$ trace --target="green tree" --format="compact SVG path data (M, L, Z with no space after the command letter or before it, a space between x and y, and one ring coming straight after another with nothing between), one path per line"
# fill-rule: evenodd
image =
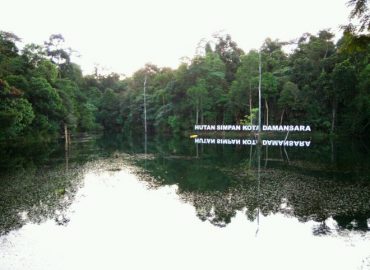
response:
M262 74L262 90L263 88L262 95L263 99L264 97L265 105L265 110L266 112L265 117L265 121L266 125L269 125L269 99L276 97L277 93L277 89L278 83L276 78L273 74L269 72L266 72Z
M45 47L47 56L51 59L51 61L60 67L61 65L65 63L69 63L70 61L71 50L69 48L65 48L64 44L65 40L63 36L60 34L52 34L49 38L49 40L44 42Z
M111 132L118 132L123 130L123 125L120 112L120 105L119 96L113 90L108 88L103 95L101 101L100 105L98 108L97 121L103 126L106 131Z
M233 41L230 35L222 36L217 36L216 34L216 38L217 42L215 46L215 53L217 53L220 57L223 62L224 62L226 70L225 71L225 76L226 80L229 84L235 79L235 75L238 68L240 64L240 58L244 53L242 49L238 47L237 42Z
M55 84L59 96L60 96L62 104L61 115L62 120L64 125L69 129L74 130L77 128L78 120L80 117L78 108L77 97L79 90L78 86L74 82L67 79L58 79Z
M23 93L19 90L13 87L11 87L4 81L0 80L0 139L6 139L13 138L21 134L32 122L35 116L31 104L23 97Z
M45 60L40 60L37 65L34 69L31 74L32 77L37 77L46 79L49 83L50 84L54 84L58 76L58 71L56 66L49 60Z
M361 72L358 77L357 90L354 97L345 103L349 103L346 109L344 117L344 124L343 128L344 132L352 134L360 135L364 135L368 137L370 130L370 64L368 64Z
M332 113L331 132L334 132L336 122L338 106L341 102L344 102L352 100L356 93L356 88L357 80L356 76L355 67L348 61L350 60L345 60L344 62L336 64L332 74L333 85L333 89L330 93L330 97L332 105ZM349 104L343 104L344 106Z
M236 73L235 79L232 83L228 97L228 106L236 121L237 124L243 116L247 114L247 110L251 116L252 115L253 101L258 93L258 77L259 55L257 51L250 51L248 54L241 56L241 63Z
M31 103L35 113L35 120L33 123L34 127L37 132L41 132L44 131L49 133L54 134L59 131L60 125L62 121L62 101L56 90L48 83L46 79L42 78L31 78L29 84L29 88L24 94Z
M361 32L366 30L370 30L370 17L369 4L368 0L348 0L348 5L353 7L353 8L350 14L350 18L352 19L357 18L359 21L358 31Z
M189 88L187 92L189 98L194 108L195 112L195 124L198 125L200 120L200 124L204 124L204 117L203 113L205 109L205 107L209 105L208 102L208 93L205 80L201 79L196 83L196 85Z
M296 84L301 91L301 108L305 113L301 115L299 120L310 122L314 126L321 129L330 128L330 112L331 102L329 98L333 86L331 80L331 74L335 65L336 59L336 51L334 43L332 41L333 35L329 32L325 30L319 32L318 36L307 34L300 38L297 48L289 59L291 68L289 80Z
M289 114L291 110L295 110L298 106L299 102L298 103L299 95L299 90L296 84L292 83L294 82L287 81L284 85L279 97L278 102L278 104L282 111L280 119L280 126L283 122L283 118L285 113L289 118Z

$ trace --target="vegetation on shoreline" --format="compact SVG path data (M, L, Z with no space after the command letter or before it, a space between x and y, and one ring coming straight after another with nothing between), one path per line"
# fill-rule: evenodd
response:
M28 44L19 49L16 44L21 41L14 33L0 32L0 141L32 135L35 139L64 134L67 129L72 132L103 131L109 132L142 131L144 124L144 107L143 86L146 79L147 122L149 133L176 134L193 130L194 124L248 124L254 122L258 111L258 64L260 52L262 61L262 96L263 124L309 124L315 131L363 136L370 134L370 50L369 23L366 14L367 7L360 9L353 0L354 8L351 16L360 18L360 26L349 25L344 28L343 35L335 45L334 36L329 30L322 30L317 35L305 33L295 41L296 48L289 54L285 52L284 47L293 43L267 38L259 51L253 50L245 53L229 35L216 37L205 45L202 52L186 63L182 63L177 69L161 68L149 63L130 77L123 78L115 73L104 75L96 74L84 76L79 66L71 61L72 50L64 47L64 38L59 34L53 35L42 45Z

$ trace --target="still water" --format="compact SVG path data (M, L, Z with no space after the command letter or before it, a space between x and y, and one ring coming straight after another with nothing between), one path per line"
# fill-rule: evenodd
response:
M187 138L149 139L146 145L140 137L102 136L75 139L67 152L62 143L19 144L0 147L0 270L101 269L356 269L370 269L370 160L369 145L362 142L339 140L313 140L308 148L235 145L217 145L199 144Z

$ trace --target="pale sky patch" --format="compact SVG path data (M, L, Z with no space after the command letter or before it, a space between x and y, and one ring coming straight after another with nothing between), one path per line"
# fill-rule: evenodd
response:
M166 66L176 68L184 57L193 57L198 43L202 38L211 39L214 33L220 31L230 34L233 40L246 52L254 48L259 48L267 36L273 39L288 40L297 38L307 31L314 34L323 29L331 28L333 32L340 33L339 26L347 23L350 10L346 5L347 0L321 0L301 1L297 0L263 1L237 0L188 0L184 1L168 0L120 0L88 1L66 0L62 1L50 0L13 0L1 2L0 30L12 32L22 38L24 42L42 44L51 34L58 33L62 34L66 40L66 45L79 52L81 56L73 60L83 68L85 73L92 73L94 65L97 63L108 70L129 75L149 62L161 67Z

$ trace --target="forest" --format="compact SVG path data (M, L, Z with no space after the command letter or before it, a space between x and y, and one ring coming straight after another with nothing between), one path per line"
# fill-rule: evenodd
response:
M33 44L19 45L21 40L16 34L0 31L0 141L25 137L44 138L64 135L66 128L74 134L81 132L105 132L109 133L140 132L144 130L144 87L147 116L148 132L158 134L181 134L192 131L195 124L256 124L258 108L259 56L262 64L262 120L265 125L297 124L310 125L312 130L330 134L343 134L357 136L370 136L370 43L368 34L358 34L350 24L343 32L342 37L335 43L333 34L328 28L314 34L306 33L291 42L266 39L259 50L243 51L229 35L216 35L213 39L199 44L196 56L184 61L175 69L148 64L128 78L117 74L102 75L97 71L90 75L83 75L80 67L71 61L72 50L65 47L62 34L53 34L43 45ZM368 18L364 24L365 30L369 28Z

